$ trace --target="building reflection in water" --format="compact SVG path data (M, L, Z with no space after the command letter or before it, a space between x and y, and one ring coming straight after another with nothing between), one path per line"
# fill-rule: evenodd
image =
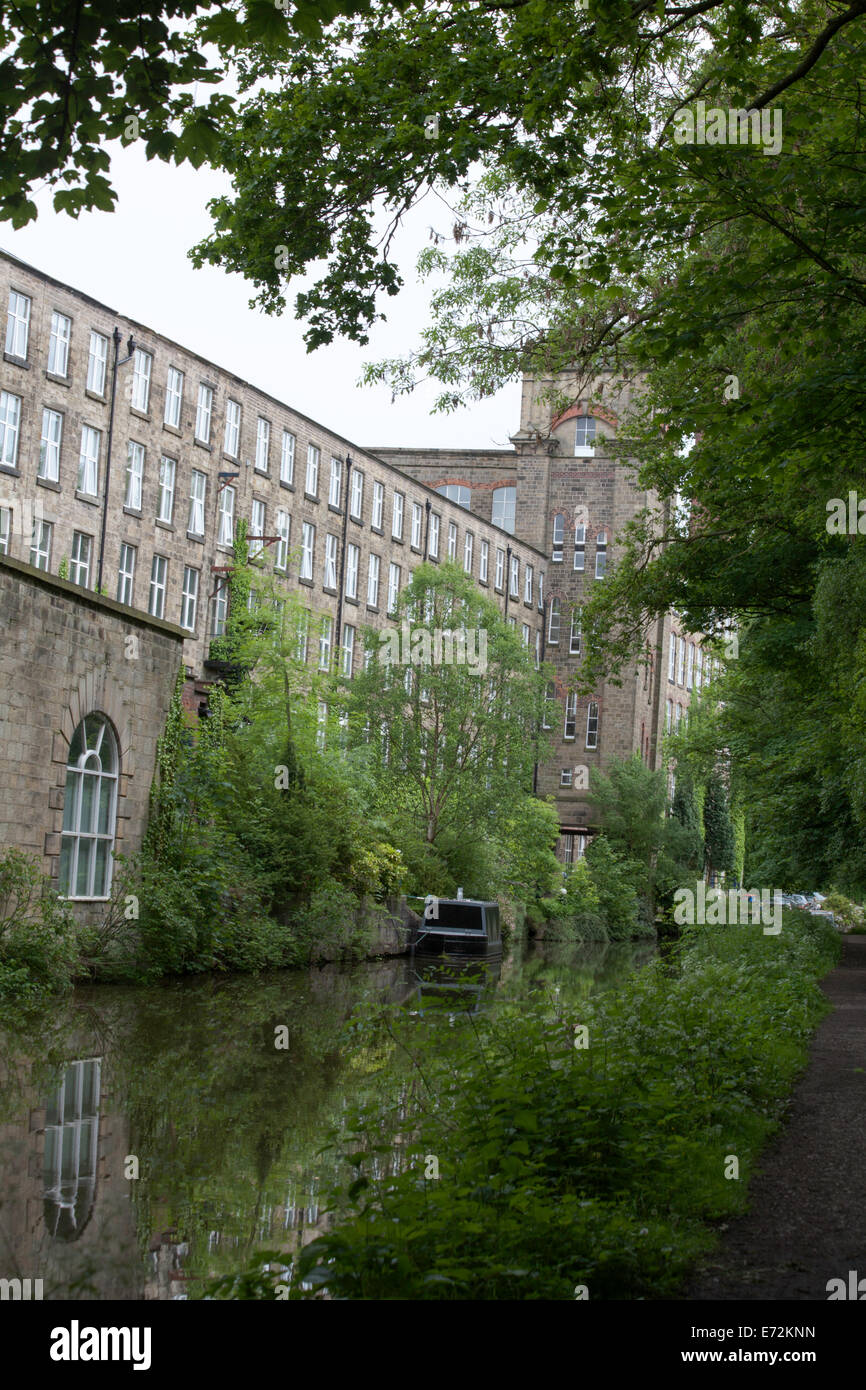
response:
M45 1224L50 1237L69 1243L78 1239L90 1220L96 1196L101 1065L100 1057L73 1061L68 1067L61 1085L45 1105L45 1119L43 1169L44 1192L43 1203Z

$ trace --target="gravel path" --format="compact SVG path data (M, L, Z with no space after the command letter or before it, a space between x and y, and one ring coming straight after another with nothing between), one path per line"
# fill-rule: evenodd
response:
M841 964L826 977L821 986L834 1008L821 1023L812 1045L808 1066L793 1092L787 1121L766 1149L750 1186L750 1212L730 1223L712 1257L700 1266L682 1295L686 1300L828 1300L827 1283L832 1277L847 1280L850 1270L866 1281L866 1197L863 1192L862 1166L866 1140L866 936L845 936Z

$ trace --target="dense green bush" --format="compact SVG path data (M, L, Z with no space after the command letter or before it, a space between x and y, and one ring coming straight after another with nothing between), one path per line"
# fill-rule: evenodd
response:
M68 907L58 896L34 859L16 848L9 848L0 855L0 997L32 996L44 992L63 990L70 987L78 955L74 921Z
M832 912L837 920L847 932L857 931L863 928L864 922L863 910L847 897L837 891L833 890L826 896L822 908Z
M423 1076L424 1105L409 1114L360 1112L342 1147L355 1178L335 1199L336 1225L300 1253L291 1296L379 1300L468 1299L571 1299L582 1284L592 1299L673 1297L695 1257L713 1242L706 1224L742 1211L755 1158L781 1113L794 1076L803 1064L807 1039L827 1004L816 983L838 955L838 936L826 921L786 913L782 934L772 938L751 927L688 929L674 959L646 966L617 990L583 998L562 993L497 1008L464 1028L435 1028L392 1010L386 1024L391 1035L401 1037ZM410 1165L401 1175L374 1179L371 1160L397 1134ZM234 1296L267 1296L278 1276L263 1274L260 1265L234 1285ZM739 1161L739 1182L725 1176L731 1154ZM437 1159L439 1178L423 1176L429 1155ZM578 1047L584 1025L588 1046Z

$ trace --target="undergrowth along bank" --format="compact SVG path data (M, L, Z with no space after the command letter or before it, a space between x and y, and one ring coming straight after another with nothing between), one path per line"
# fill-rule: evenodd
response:
M827 1006L817 982L839 956L839 937L825 921L786 914L781 935L769 938L754 927L692 928L673 954L642 969L616 991L578 1000L556 991L529 1003L503 1003L487 1015L436 1024L395 1011L377 1015L380 1040L411 1057L416 1079L414 1108L407 1117L385 1106L366 1106L339 1138L348 1178L332 1202L333 1228L270 1271L261 1263L209 1286L208 1296L228 1298L451 1299L642 1299L674 1296L696 1257L714 1242L710 1223L742 1212L755 1159L781 1116L794 1079L806 1060L808 1039ZM381 1156L400 1150L401 1172Z

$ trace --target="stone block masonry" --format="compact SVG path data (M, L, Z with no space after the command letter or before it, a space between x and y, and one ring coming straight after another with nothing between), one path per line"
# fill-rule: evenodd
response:
M57 882L64 816L67 763L75 730L87 715L100 714L110 722L119 754L115 850L126 854L139 849L146 825L158 737L163 729L182 656L184 633L180 628L94 594L7 555L0 555L0 847L15 846L40 858L43 870ZM86 921L90 908L83 902L74 909Z

